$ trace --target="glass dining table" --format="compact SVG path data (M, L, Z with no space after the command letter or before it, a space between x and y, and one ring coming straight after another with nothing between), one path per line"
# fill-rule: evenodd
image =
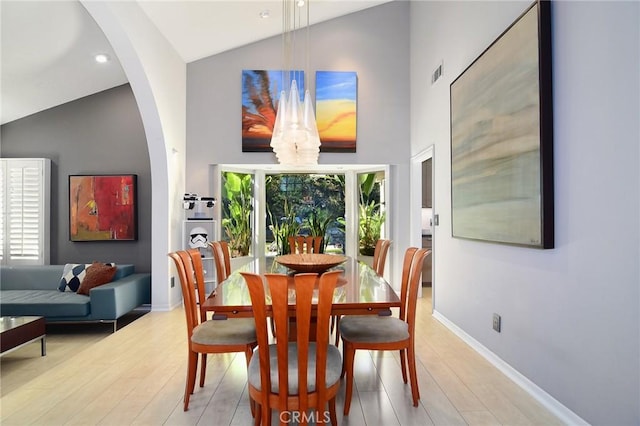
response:
M347 261L329 270L342 270L333 296L332 315L391 315L391 308L400 308L400 299L389 283L369 266L351 257L347 257ZM221 319L237 317L253 317L250 295L246 283L240 272L249 272L262 275L266 273L279 273L291 275L291 286L293 286L293 275L292 271L274 261L274 257L261 257L255 259L232 273L227 279L218 284L217 288L208 296L201 308L209 312L214 312L214 319ZM295 316L294 301L291 299L291 316ZM295 297L295 292L290 291L291 298ZM267 303L269 303L269 294L267 288Z

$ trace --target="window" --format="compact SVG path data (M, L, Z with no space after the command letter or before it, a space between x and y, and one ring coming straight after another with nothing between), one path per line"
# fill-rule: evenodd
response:
M322 251L328 253L344 253L345 247L345 174L321 173L278 173L267 175L265 179L266 205L268 219L265 225L266 255L289 253L288 236L303 235L319 236L324 237Z
M252 230L253 194L254 179L252 174L232 171L224 171L222 174L223 185L222 186L222 203L221 207L222 221L221 225L225 235L223 239L229 242L229 246L232 257L247 256L251 251L253 236Z
M385 192L386 174L382 171L372 171L358 174L359 190L359 215L358 219L359 223L358 229L359 247L360 254L369 256L373 256L378 239L386 237L385 227L386 213Z
M21 159L0 159L0 264L49 264L49 256L50 159Z
M341 252L348 256L359 257L359 247L362 239L359 234L359 223L364 217L361 213L362 200L366 200L371 211L370 224L376 219L378 226L369 226L383 238L393 239L389 225L391 216L386 203L390 186L390 167L386 165L320 165L304 171L270 165L213 165L215 197L221 201L215 205L215 216L221 218L221 222L231 217L230 210L226 206L229 202L229 177L231 172L241 178L251 178L251 212L242 216L248 218L252 242L249 256L275 255L278 246L273 233L275 225L300 225L300 234L312 234L308 225L304 230L305 220L314 214L316 224L323 222L324 212L336 220L326 229L329 236L326 242L328 252ZM221 239L231 240L226 228L221 226ZM368 261L367 255L362 259ZM393 269L392 263L389 270Z

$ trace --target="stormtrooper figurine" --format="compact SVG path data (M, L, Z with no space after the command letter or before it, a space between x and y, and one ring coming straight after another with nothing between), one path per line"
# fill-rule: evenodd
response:
M190 232L189 246L194 249L199 248L197 249L207 248L208 244L208 235L207 230L202 227L194 227Z

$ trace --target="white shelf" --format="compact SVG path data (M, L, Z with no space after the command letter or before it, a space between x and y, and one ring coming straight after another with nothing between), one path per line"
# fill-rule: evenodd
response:
M201 228L205 230L207 235L207 241L209 242L217 240L217 221L208 219L188 219L183 221L183 241L182 245L184 249L188 249L192 248L190 244L191 234L194 228ZM216 274L213 254L208 244L206 247L200 248L205 276L205 282L207 285L205 290L208 294L214 290L216 286Z

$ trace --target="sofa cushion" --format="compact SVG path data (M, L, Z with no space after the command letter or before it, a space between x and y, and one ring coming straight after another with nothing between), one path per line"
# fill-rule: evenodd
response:
M116 272L116 266L111 264L106 264L98 262L93 262L86 270L86 274L77 291L78 294L89 295L89 292L92 288L111 282Z
M92 264L65 264L62 276L58 286L58 290L63 291L78 292L85 277L88 269ZM125 275L114 274L114 276L110 280L118 279ZM103 265L115 266L115 263L107 263ZM87 293L79 293L88 295L88 291ZM92 262L96 264L100 262Z
M58 290L62 291L62 292L66 291L77 292L80 286L80 285L86 274L86 270L91 264L71 264L67 263L64 267L63 273L58 286Z
M70 292L60 292L55 289L50 290L1 290L0 297L2 301L1 312L2 316L23 316L25 315L44 316L48 318L59 317L69 317L73 316L84 317L90 314L91 310L89 297Z

